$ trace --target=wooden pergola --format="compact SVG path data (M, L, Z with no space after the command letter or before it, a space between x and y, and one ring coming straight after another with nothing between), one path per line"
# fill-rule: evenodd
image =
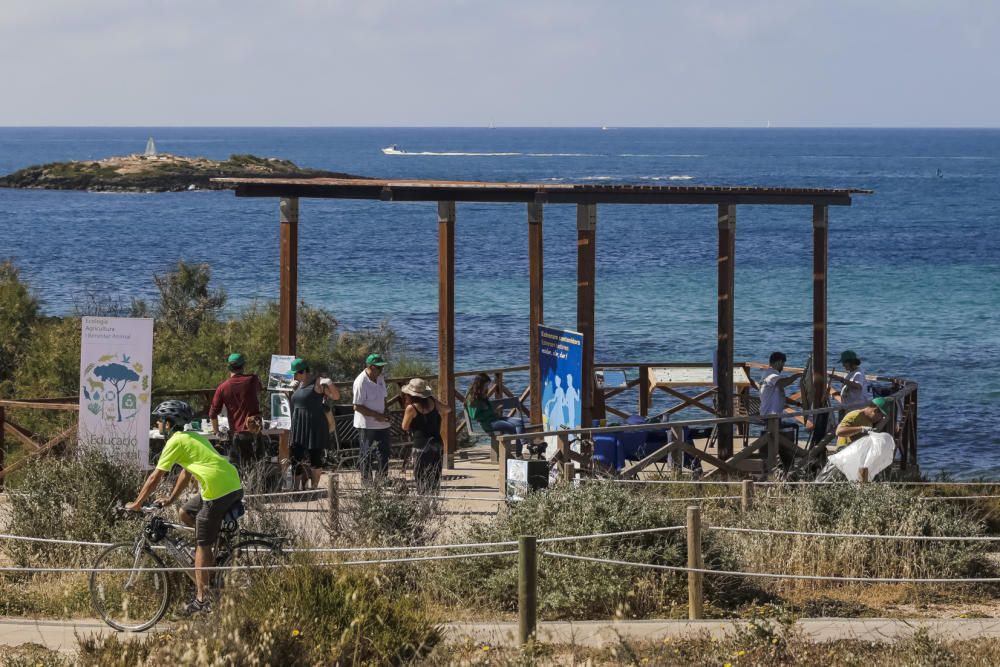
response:
M630 204L675 205L709 205L717 207L718 251L717 395L720 417L733 417L733 375L735 238L737 205L810 206L813 232L813 396L826 395L828 207L851 205L853 195L869 190L752 187L596 185L377 179L272 179L222 178L213 180L233 186L238 197L279 197L280 243L280 354L294 355L296 351L296 306L297 302L299 198L378 200L388 202L438 202L439 315L438 330L439 370L437 391L441 404L454 406L455 244L456 202L527 204L530 311L530 371L531 421L541 423L539 353L537 329L544 321L543 294L543 214L545 205L575 205L577 209L577 331L583 334L583 365L580 391L583 425L590 425L594 408L594 345L597 205ZM456 439L456 413L451 409L442 417L446 467L453 468ZM719 426L718 455L724 460L733 455L732 423ZM281 456L287 456L287 440L283 440Z

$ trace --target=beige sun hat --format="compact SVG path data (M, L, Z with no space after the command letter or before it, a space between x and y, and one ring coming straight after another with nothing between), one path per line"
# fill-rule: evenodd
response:
M401 390L402 392L412 396L423 398L430 398L434 393L431 387L421 378L412 378Z

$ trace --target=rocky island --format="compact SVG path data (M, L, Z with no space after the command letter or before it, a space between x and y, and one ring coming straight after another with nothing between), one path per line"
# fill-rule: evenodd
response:
M233 187L224 183L214 183L211 179L221 177L263 178L361 178L355 175L300 167L288 160L247 155L231 155L228 160L221 161L198 157L187 157L155 152L148 148L146 153L88 161L59 162L27 167L0 178L0 187L122 192L171 192L191 190L219 190Z

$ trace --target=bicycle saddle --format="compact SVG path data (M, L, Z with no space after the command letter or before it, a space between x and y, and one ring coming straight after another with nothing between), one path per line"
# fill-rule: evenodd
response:
M224 518L224 522L229 523L236 523L245 513L245 507L242 500L229 509Z

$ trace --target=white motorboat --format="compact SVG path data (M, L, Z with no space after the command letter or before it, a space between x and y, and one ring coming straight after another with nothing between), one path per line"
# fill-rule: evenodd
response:
M406 151L402 150L396 144L392 144L388 146L381 149L383 154L390 155L397 155L406 154Z

